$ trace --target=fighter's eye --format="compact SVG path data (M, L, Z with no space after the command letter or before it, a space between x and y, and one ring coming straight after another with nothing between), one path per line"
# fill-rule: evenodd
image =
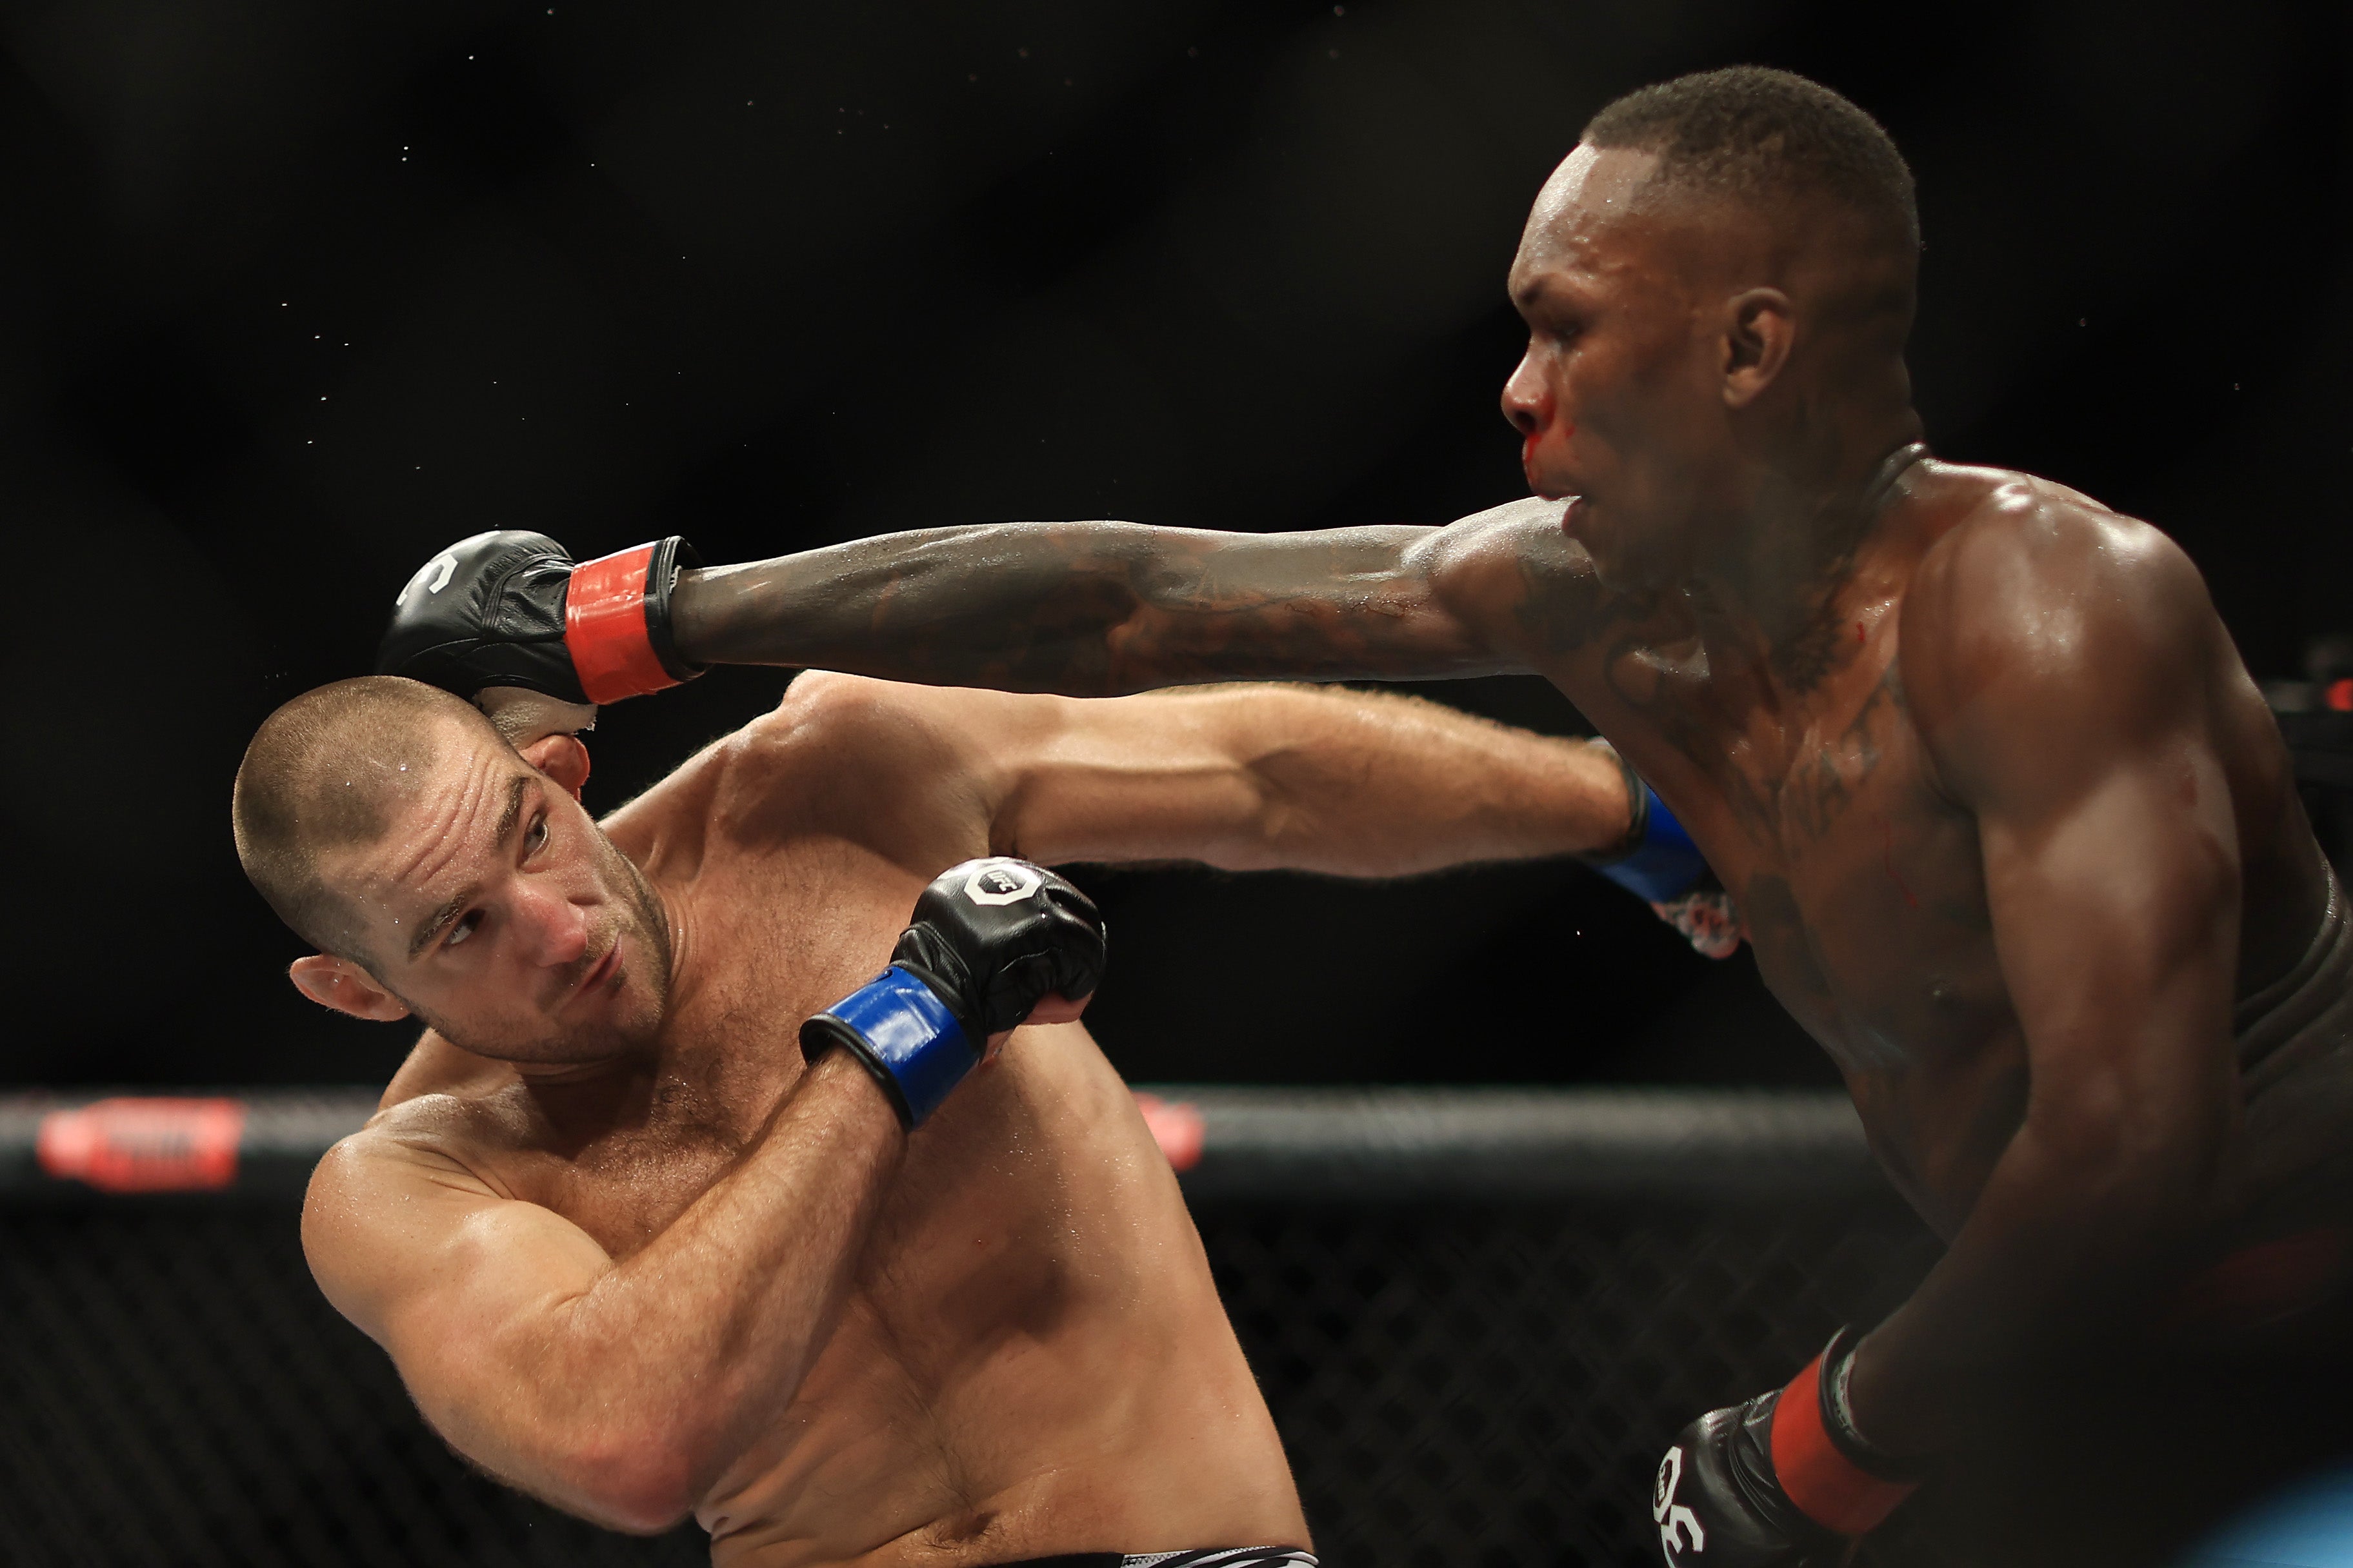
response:
M534 818L526 832L523 842L523 852L526 858L535 853L546 842L549 833L546 818L542 816Z
M470 938L479 929L482 917L480 910L471 910L461 916L452 924L444 942L445 949L457 946Z

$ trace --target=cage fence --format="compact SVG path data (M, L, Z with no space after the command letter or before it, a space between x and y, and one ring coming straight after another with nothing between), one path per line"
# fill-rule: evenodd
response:
M1851 1110L1834 1097L1757 1093L1256 1090L1163 1089L1146 1104L1183 1176L1219 1286L1283 1436L1324 1562L1346 1565L1638 1564L1656 1560L1648 1482L1663 1443L1691 1415L1787 1378L1845 1318L1873 1314L1901 1296L1934 1259L1934 1244L1873 1171ZM320 1151L366 1115L367 1096L281 1093L209 1096L141 1121L138 1102L69 1096L0 1102L0 1557L18 1565L621 1565L705 1563L706 1540L691 1526L650 1541L599 1531L471 1471L422 1424L384 1354L332 1310L308 1277L296 1224L301 1181Z

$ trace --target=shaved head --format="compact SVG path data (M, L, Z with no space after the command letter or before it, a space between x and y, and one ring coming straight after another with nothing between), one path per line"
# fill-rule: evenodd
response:
M423 683L390 677L365 677L318 688L280 706L261 726L244 754L233 793L233 825L240 861L250 880L282 920L322 952L364 963L361 924L348 900L332 890L322 874L322 859L331 851L375 844L389 831L398 805L423 785L429 765L447 749L470 743L508 744L486 717L460 699Z
M1757 67L1738 67L1689 75L1629 93L1601 109L1579 138L1596 149L1631 149L1658 155L1654 183L1668 189L1738 200L1766 214L1779 215L1810 202L1827 201L1863 219L1890 242L1917 253L1921 237L1912 174L1891 138L1869 114L1837 92L1793 73Z
M1903 353L1915 309L1920 249L1911 174L1886 133L1859 108L1828 89L1783 71L1742 67L1686 77L1632 92L1601 110L1537 195L1506 284L1530 331L1528 350L1504 388L1503 411L1524 437L1523 467L1534 492L1566 502L1561 527L1584 547L1602 582L1623 593L1654 594L1695 576L1814 560L1845 545L1808 531L1835 513L1836 531L1862 526L1852 499L1880 460L1920 434Z

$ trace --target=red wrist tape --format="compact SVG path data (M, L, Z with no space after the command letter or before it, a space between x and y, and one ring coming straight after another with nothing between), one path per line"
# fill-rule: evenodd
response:
M649 567L659 545L649 543L578 564L572 573L566 598L565 642L587 700L599 705L681 684L665 667L654 646L647 612Z
M1819 1355L1792 1380L1776 1403L1770 1434L1771 1457L1777 1479L1792 1503L1815 1522L1845 1535L1862 1535L1877 1527L1915 1489L1916 1483L1885 1480L1862 1469L1837 1447L1823 1423L1819 1379L1821 1359Z

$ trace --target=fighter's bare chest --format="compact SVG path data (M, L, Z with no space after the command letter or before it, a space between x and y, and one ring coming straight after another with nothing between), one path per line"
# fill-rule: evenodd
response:
M864 858L845 847L818 845L804 853L718 868L679 902L689 911L659 1056L623 1089L573 1100L536 1089L506 1159L517 1194L554 1210L583 1228L618 1259L660 1234L735 1166L806 1068L797 1039L800 1022L870 979L884 964L919 884L896 868L846 864Z
M1975 822L1940 788L1891 655L1857 660L1812 701L1794 709L1710 708L1707 691L1660 692L1652 712L1634 714L1626 751L1688 825L1738 903L1761 973L1778 997L1855 1079L1901 1076L1914 1068L1970 1056L2014 1025L1994 953Z

